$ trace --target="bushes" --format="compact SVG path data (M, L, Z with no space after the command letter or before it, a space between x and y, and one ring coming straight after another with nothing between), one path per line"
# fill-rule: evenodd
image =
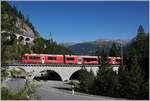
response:
M93 72L91 68L90 72L89 72L84 68L82 68L81 71L83 71L79 73L79 82L80 82L79 86L79 90L83 92L89 93L92 92L93 86L95 81L95 77Z
M20 99L25 100L27 99L27 92L28 90L25 86L25 88L21 90L17 93L12 92L9 88L4 87L0 88L2 89L2 93L1 97L2 95L2 100L22 100Z

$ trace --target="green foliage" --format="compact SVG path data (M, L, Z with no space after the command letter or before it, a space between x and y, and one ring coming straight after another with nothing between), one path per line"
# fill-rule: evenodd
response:
M6 87L2 87L1 90L2 94L1 92L1 96L2 98L0 99L5 100L12 99L13 98L13 94L12 91L11 91L7 88Z
M3 6L1 6L2 12L2 18L1 16L2 20L2 30L13 31L11 30L15 31L16 27L15 25L17 17L18 18L19 18L27 24L33 31L36 37L37 35L38 37L38 32L36 31L34 27L30 21L28 17L26 19L20 10L19 12L15 6L13 7L11 7L7 1L2 1L1 5Z
M105 50L103 50L101 54L101 65L98 70L95 83L96 89L95 87L95 92L96 92L101 95L104 95L113 96L115 93L117 85L117 81L118 82L116 73L111 69L113 68L110 68L108 63L107 62L107 56L108 56Z
M8 72L8 68L7 67L3 67L2 65L1 70L1 79L2 81L6 79L8 77L9 73Z
M66 48L65 47L60 45L53 41L42 39L44 38L38 38L34 40L34 45L32 47L33 52L36 53L52 54L61 54L65 55L66 54L71 54L71 51Z
M2 59L2 63L10 63L12 61L17 60L21 60L21 55L23 55L25 53L32 53L49 54L63 54L63 55L67 54L71 54L71 51L64 47L65 46L60 45L53 41L50 42L50 40L45 40L44 38L38 37L35 39L33 44L26 44L24 45L22 40L24 39L21 36L17 41L15 34L18 29L16 31L16 27L15 25L17 16L18 17L29 25L34 32L37 33L34 28L28 17L25 20L25 18L21 11L18 11L16 7L11 7L6 1L2 1L2 30L5 31L4 30L8 32L3 32L2 35L1 42L2 42L1 47L2 47L1 49Z
M11 14L11 7L6 1L2 1L1 6L2 4L1 8L2 12L1 18L2 24L1 23L2 27L1 26L2 30L4 30L12 32L15 26L14 27L16 20L16 18L12 16L10 16Z
M115 57L120 56L120 50L118 46L114 43L113 43L109 53L109 56Z
M121 65L119 68L118 73L118 92L117 97L123 97L124 98L128 96L126 95L128 95L130 91L128 90L129 78L129 72L127 68L125 66Z
M80 85L79 83L80 88L79 89L84 92L88 92L86 93L92 92L93 87L94 85L95 77L93 72L91 68L90 72L88 72L84 67L82 70L81 68L82 73L81 71L79 75L79 79Z
M133 53L133 57L131 61L132 61L131 64L132 62L131 66L131 70L129 74L129 82L128 87L130 92L128 93L128 97L134 99L140 99L141 95L140 97L141 94L140 93L142 85L144 82L144 76L140 67L140 66L137 61L137 57L135 53L135 56Z
M109 67L106 61L107 61L107 53L105 50L101 51L102 52L97 55L101 55L101 65L98 70L95 82L94 94L96 94L110 96L125 98L130 99L149 99L149 81L148 83L149 75L149 56L148 58L149 50L149 34L145 34L144 29L142 26L140 26L136 37L131 43L127 51L129 51L128 52L125 57L128 59L123 61L125 64L120 66L119 69L118 75L117 75L113 72L111 68L106 68ZM110 55L113 56L117 56L117 47L114 45L113 45L110 51Z
M140 63L140 67L143 71L144 69L144 71L146 75L146 79L148 80L149 76L148 78L149 64L148 66L149 62L148 63L149 59L149 32L147 35L144 31L144 28L140 25L137 32L137 35L131 44L129 50L128 49L129 54L129 58L131 58L133 53L133 47L136 51L138 64L139 63Z
M99 67L99 69L97 73L96 84L96 92L101 95L114 96L116 92L115 92L117 85L117 81L118 83L117 78L117 76L115 72L110 68L106 67Z
M33 44L24 44L26 45L22 44L21 38L20 40L16 40L16 37L13 35L10 36L10 39L8 39L6 38L9 33L5 33L5 35L3 34L5 36L1 36L3 37L2 42L2 63L8 63L9 61L16 60L21 60L21 56L26 53L30 53L45 54L63 54L63 55L67 54L71 54L72 52L63 46L60 45L55 42L50 43L49 41L42 38L39 38L35 39Z
M125 60L128 62L125 62L125 70L124 68L120 68L119 71L118 79L119 81L119 92L120 92L119 96L121 97L125 97L129 99L149 99L149 81L148 83L149 77L149 55L148 57L149 51L149 34L146 35L145 31L144 33L144 28L140 25L137 31L137 35L134 39L130 45L128 50L128 54L125 56L128 57L128 60Z

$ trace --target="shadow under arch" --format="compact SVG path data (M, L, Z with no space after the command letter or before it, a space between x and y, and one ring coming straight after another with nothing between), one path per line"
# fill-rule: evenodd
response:
M25 41L30 41L30 38L26 38Z
M23 41L24 39L24 37L23 36L19 36L18 39L18 41Z
M44 71L40 71L40 76L35 76L34 79L39 80L51 80L62 81L62 78L61 77L56 71L52 70L42 70Z
M81 69L76 71L70 76L69 80L79 80L80 78L80 76L82 73L89 72L82 69Z

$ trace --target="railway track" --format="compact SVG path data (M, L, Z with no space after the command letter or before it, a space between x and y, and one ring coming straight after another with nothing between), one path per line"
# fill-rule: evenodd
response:
M55 67L84 67L82 66L89 67L97 67L102 65L100 64L95 65L87 64L2 64L2 66L33 66L31 67L35 66L44 67L42 66ZM117 65L110 65L113 66L119 66Z
M2 64L2 66L42 66L40 67L44 66L57 67L83 67L81 66L89 67L93 67L102 66L100 64L96 65L92 65L84 64L86 65L80 64Z

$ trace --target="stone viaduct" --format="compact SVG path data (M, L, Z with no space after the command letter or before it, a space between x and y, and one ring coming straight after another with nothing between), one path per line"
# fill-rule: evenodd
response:
M22 41L21 40L22 44L31 43L33 42L35 38L30 36L27 35L29 34L23 33L25 34L20 34L14 33L15 36L17 40L19 39L23 40ZM9 33L11 32L5 31L0 32L3 33L7 33L5 32ZM9 39L10 39L10 36L6 37Z
M81 69L81 66L60 66L62 67L58 66L52 66L46 65L40 66L42 65L29 66L31 65L23 66L18 65L16 66L9 66L9 70L14 69L18 69L20 68L26 71L26 73L30 73L31 74L31 78L33 78L37 76L40 76L41 71L51 70L55 72L61 77L62 81L67 80L71 79L70 78L73 74ZM91 68L96 76L96 74L98 69L98 66L85 66L85 67L89 72ZM116 73L118 72L118 67L120 66L114 65L116 66L111 66Z

